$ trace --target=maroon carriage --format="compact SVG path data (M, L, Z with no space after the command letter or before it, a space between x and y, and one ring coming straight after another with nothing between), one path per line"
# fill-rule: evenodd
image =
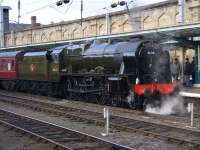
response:
M3 88L8 89L12 88L14 86L15 82L15 81L17 78L18 71L17 62L19 58L23 55L21 51L13 51L11 52L0 52L0 78L1 86L3 86Z

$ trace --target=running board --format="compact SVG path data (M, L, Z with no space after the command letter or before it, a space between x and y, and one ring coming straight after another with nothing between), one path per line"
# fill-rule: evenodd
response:
M78 90L72 89L68 89L68 92L79 93L85 94L88 93L93 93L104 92L105 90L104 89L90 90Z

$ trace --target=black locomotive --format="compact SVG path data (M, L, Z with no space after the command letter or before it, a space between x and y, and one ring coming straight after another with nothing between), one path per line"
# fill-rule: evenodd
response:
M167 51L163 51L157 42L136 39L125 42L114 41L108 42L95 41L91 44L70 44L63 46L53 48L46 51L33 51L29 52L19 51L15 52L15 55L7 53L6 58L5 57L5 52L0 52L0 59L7 59L6 64L11 62L8 60L13 60L13 67L3 68L0 67L0 76L1 84L4 88L22 91L26 91L54 96L64 96L69 99L91 100L98 103L105 104L111 104L116 106L128 105L132 108L138 108L143 106L162 96L173 94L175 89L171 81L171 76L169 62L169 54ZM15 76L10 77L11 72L15 71Z

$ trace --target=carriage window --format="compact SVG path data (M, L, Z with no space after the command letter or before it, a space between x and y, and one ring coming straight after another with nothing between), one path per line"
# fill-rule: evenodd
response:
M11 65L13 68L14 66L14 60L12 60Z

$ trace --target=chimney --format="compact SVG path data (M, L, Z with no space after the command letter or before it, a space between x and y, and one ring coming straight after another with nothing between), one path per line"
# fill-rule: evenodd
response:
M0 9L2 9L3 17L2 15L3 23L3 27L4 31L2 32L8 32L9 30L9 10L12 8L5 6L4 6Z
M9 11L11 8L7 6L0 6L0 48L4 47L4 33L9 31Z
M33 27L37 25L36 18L36 16L31 16L31 26Z

